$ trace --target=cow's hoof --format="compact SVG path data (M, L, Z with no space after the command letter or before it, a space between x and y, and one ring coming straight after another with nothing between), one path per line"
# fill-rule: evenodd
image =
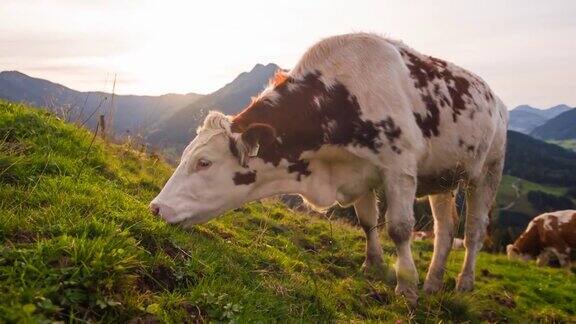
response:
M424 293L428 294L432 294L436 293L442 289L443 285L443 284L442 280L428 278L425 282L423 288Z
M380 270L384 268L383 263L371 262L369 260L365 260L361 267L361 271L365 274L369 274Z
M456 290L459 292L469 292L473 290L474 286L474 277L472 276L459 276L457 282L456 286Z
M382 261L378 262L372 262L366 261L361 265L361 270L364 275L370 278L376 279L383 280L387 282L391 282L390 279L394 280L394 273L390 271L389 267L386 266Z
M404 297L412 307L416 307L418 303L418 290L416 285L398 284L397 285L395 291L396 295Z

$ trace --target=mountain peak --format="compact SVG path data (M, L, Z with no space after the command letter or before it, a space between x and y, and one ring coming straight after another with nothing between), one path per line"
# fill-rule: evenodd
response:
M7 71L0 71L0 77L4 77L21 78L31 78L31 77L21 72L14 70L9 70Z
M228 83L225 87L226 87L232 84L249 82L250 83L256 82L265 85L268 80L273 76L276 71L280 69L280 67L273 63L269 63L265 65L258 63L248 72L243 72L236 77L232 82ZM263 89L263 87L259 90Z
M269 63L265 65L259 63L255 65L250 72L250 73L264 71L268 71L272 70L275 71L281 68L277 65L273 63Z
M573 108L565 104L560 104L555 106L554 106L547 109L548 110L562 110L563 112L569 110Z
M523 104L518 106L511 110L514 111L531 111L536 109L541 110L538 108L536 108L526 104Z
M516 113L523 112L527 112L536 114L546 119L550 119L555 117L561 113L566 111L572 109L572 108L564 104L560 104L546 109L536 108L529 105L524 104L516 107L511 111Z

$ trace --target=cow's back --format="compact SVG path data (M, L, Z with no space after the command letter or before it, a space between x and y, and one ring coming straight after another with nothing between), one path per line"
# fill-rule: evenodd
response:
M550 239L545 244L553 247L554 243L561 240L561 242L572 249L576 248L576 210L565 210L546 213L535 218L531 223L536 223L540 222L542 225L542 230L545 232L540 234Z
M385 134L381 134L381 142L394 142L389 151L386 145L380 155L396 164L408 155L415 156L418 164L419 187L419 196L444 190L454 183L442 183L446 179L457 181L466 177L479 177L483 170L482 166L490 159L497 161L503 160L506 134L507 109L483 80L471 73L451 63L421 54L400 42L374 35L361 33L331 37L318 43L308 50L291 73L295 78L302 77L311 71L319 71L323 82L329 85L336 80L344 85L357 100L361 108L361 118L372 122L393 125L398 138L386 138ZM353 147L351 151L356 154L360 149Z
M563 211L549 212L540 215L531 220L526 229L514 243L520 252L529 254L535 257L540 253L549 249L553 249L559 253L569 253L576 248L576 210L565 210Z

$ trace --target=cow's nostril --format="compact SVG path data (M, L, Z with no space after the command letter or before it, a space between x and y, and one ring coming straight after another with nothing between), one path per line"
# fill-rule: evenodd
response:
M150 210L153 215L158 216L160 211L160 207L155 204L151 203L149 207L150 207Z

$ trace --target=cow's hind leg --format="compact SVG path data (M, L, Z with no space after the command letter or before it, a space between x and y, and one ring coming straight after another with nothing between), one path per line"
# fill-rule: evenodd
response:
M503 159L498 161L486 164L483 170L481 178L472 180L468 183L466 202L467 207L464 244L466 249L464 264L458 278L456 289L459 291L469 291L473 289L475 273L475 264L477 255L483 244L489 219L489 213L491 208L501 179Z
M396 293L400 295L404 295L411 304L416 305L418 298L417 290L418 276L411 250L411 236L415 222L413 212L413 203L416 191L416 180L414 176L408 174L391 172L385 172L384 181L385 193L387 205L386 217L387 225L387 229L389 236L395 244L397 253L396 272L397 284L396 289Z
M454 223L458 218L455 203L455 198L453 192L443 193L429 196L430 203L434 219L434 231L435 235L434 242L434 251L432 259L426 278L424 285L424 291L427 293L433 293L439 291L442 287L446 263L451 250L454 234Z
M366 235L366 257L363 265L362 266L363 270L369 272L373 271L380 272L384 271L382 253L383 255L381 244L379 240L378 219L378 205L375 193L371 191L362 196L355 202L354 207L360 224Z

